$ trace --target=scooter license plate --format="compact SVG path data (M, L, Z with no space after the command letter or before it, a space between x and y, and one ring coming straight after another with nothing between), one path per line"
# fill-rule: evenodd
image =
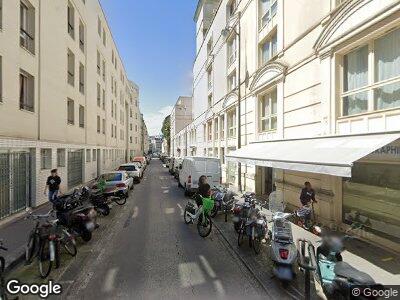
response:
M92 222L87 222L89 223L85 223L87 224L85 225L87 230L92 231L95 229L95 224Z

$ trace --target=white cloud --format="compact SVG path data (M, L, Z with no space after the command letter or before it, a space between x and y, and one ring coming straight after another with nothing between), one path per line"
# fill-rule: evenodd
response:
M171 112L173 108L173 106L165 106L155 112L146 113L146 112L143 113L145 122L149 133L149 135L157 135L161 134L162 123L166 116L170 115Z

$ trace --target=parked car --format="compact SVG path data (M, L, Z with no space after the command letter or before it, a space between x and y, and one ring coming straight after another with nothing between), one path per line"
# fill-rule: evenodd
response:
M137 164L135 163L125 163L127 164L123 164L118 167L118 171L126 171L129 176L132 177L134 182L139 183L140 183L141 179L141 172Z
M118 193L122 193L126 196L128 196L129 190L133 189L134 184L133 183L133 178L129 176L127 172L125 171L113 171L115 172L110 172L103 174L101 174L97 179L96 177L96 182L102 181L106 181L105 182L107 188L114 187L120 192Z
M172 157L169 161L168 166L169 172L172 176L173 175L174 165L175 158Z
M134 157L133 162L138 162L142 163L144 169L146 168L147 164L146 158L143 156L139 156L141 157Z
M166 168L169 168L169 164L171 159L171 157L166 157L164 160L164 164Z
M199 157L185 157L183 161L179 171L179 185L185 189L185 195L188 195L197 191L198 187L198 181L199 177L203 175L207 176L207 181L211 187L220 186L222 178L221 175L221 166L219 158Z
M179 178L180 168L182 164L183 160L183 158L177 158L174 160L173 173L174 177L177 179Z
M132 162L132 164L134 164L137 168L139 172L139 177L142 178L144 173L144 168L141 162L135 161L137 162Z

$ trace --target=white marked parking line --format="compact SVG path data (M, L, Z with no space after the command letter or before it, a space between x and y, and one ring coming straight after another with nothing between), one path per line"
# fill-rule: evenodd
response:
M223 295L225 294L225 291L220 280L216 280L212 283L214 283L214 286L218 294Z
M199 256L199 257L206 271L211 278L215 278L216 276L216 274L205 257L202 255Z
M176 205L179 207L181 214L182 217L184 213L184 211L181 205L179 204Z
M111 292L114 288L114 284L117 271L117 269L116 268L112 268L107 272L104 284L103 291L106 292Z
M179 275L182 287L191 287L197 285L203 284L205 282L205 278L198 264L191 262L189 263L184 263L180 264L178 268L179 270Z
M163 192L164 194L169 193L169 190L164 190Z
M136 205L134 208L134 213L133 211L132 218L134 219L138 216L139 212L139 209Z
M166 214L171 214L175 213L175 208L166 208L165 211Z

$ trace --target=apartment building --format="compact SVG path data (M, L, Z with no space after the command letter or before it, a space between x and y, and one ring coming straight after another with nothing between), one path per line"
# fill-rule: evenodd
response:
M149 152L154 153L161 153L162 151L162 145L163 139L162 135L159 135L155 136L150 136L149 139Z
M149 137L148 130L142 114L140 115L141 121L141 152L140 156L141 156L148 153L150 148Z
M29 206L37 206L47 201L43 191L46 179L52 168L58 168L62 181L61 190L65 191L95 177L103 171L115 168L120 162L125 162L130 151L139 151L132 141L141 135L139 125L136 133L133 129L139 118L139 88L129 81L106 19L98 0L67 0L63 1L37 0L0 1L0 199L1 207L0 218L4 218Z
M395 0L298 0L294 1L274 0L200 0L195 13L197 50L193 71L193 121L181 134L195 137L192 145L198 155L220 157L223 166L226 182L243 190L249 190L266 196L273 190L280 191L289 207L299 207L299 193L305 181L310 181L315 189L318 202L314 207L318 220L327 225L345 228L355 222L361 225L360 236L398 250L400 243L400 91L400 2Z
M191 123L193 119L192 104L192 97L180 96L174 106L170 115L170 133L171 131L170 152L172 156L181 157L191 155L191 150L186 132L188 130L187 126Z

